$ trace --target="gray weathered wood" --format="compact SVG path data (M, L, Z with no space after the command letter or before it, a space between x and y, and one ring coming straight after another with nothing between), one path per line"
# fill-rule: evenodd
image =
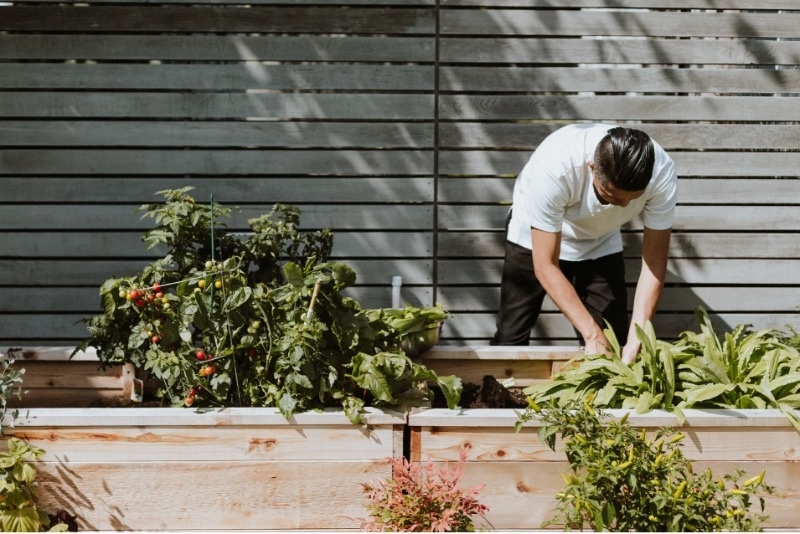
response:
M0 124L0 145L28 147L40 146L135 147L168 147L261 148L265 147L308 148L432 148L434 129L433 124L401 122L364 123L360 122L335 122L193 121L189 122L167 121L128 121L123 125L114 121L69 121L57 122L40 120L36 121L8 121Z
M204 120L237 119L241 120L278 119L370 119L403 120L430 119L434 113L434 100L432 94L300 93L285 94L263 93L218 93L74 92L22 92L8 91L0 101L0 117L91 119L115 118L190 119Z
M389 202L401 199L405 202L433 202L433 177L371 176L292 177L231 177L223 175L203 178L165 178L160 176L144 178L100 176L80 176L68 179L48 177L3 178L3 195L21 203L59 202L116 203L122 198L131 204L131 214L139 205L160 202L165 198L156 191L193 187L189 194L198 201L208 201L213 193L216 202L229 206L252 202L256 193L258 203L273 203L306 204L313 203L323 197L327 203L352 203ZM304 212L306 206L298 206Z
M5 149L1 160L3 173L13 175L36 174L78 175L97 174L109 176L113 174L160 175L221 175L314 174L318 175L355 174L375 175L380 173L416 175L430 175L433 170L433 156L431 152L415 150L394 151L384 150L308 150L301 153L274 149L258 150L211 150L155 149L151 150L89 149L76 150L60 149L38 150L37 149Z
M331 227L335 232L333 258L352 265L359 279L348 292L367 306L386 305L392 275L403 275L403 298L417 304L444 303L455 315L445 326L442 343L486 342L493 332L503 251L503 227L516 175L543 137L567 122L619 122L646 130L672 154L681 177L667 284L655 328L664 337L697 327L693 307L705 304L718 324L732 326L740 322L779 327L797 320L792 295L797 285L800 138L799 12L795 0L588 0L355 0L344 5L330 0L256 0L247 6L230 0L201 5L189 0L88 2L81 5L34 0L0 7L0 174L4 220L0 236L0 340L76 341L87 334L76 320L97 309L97 285L108 276L135 273L164 250L146 251L138 237L151 224L133 212L141 204L160 200L155 191L192 185L195 197L243 207L230 226L244 233L247 219L265 213L276 201L298 205L303 229ZM549 301L532 340L550 345L576 342L572 327ZM641 220L623 228L628 284L632 289L640 268Z
M103 60L222 61L396 61L431 62L435 60L435 42L433 38L410 36L349 36L346 40L339 37L306 35L298 36L274 35L192 35L58 34L0 34L0 59Z
M793 69L782 70L770 69L726 68L650 68L644 69L637 65L614 68L534 67L447 67L442 69L442 88L449 91L535 92L572 92L581 91L592 92L689 93L731 94L740 93L757 93L771 96L776 93L797 93L800 89L800 72Z
M713 35L718 37L741 38L753 37L759 38L794 37L800 35L800 14L794 11L779 13L706 13L631 11L574 11L506 9L481 9L477 10L442 10L440 17L441 31L445 34L491 35L496 34L521 36L561 35L626 36L701 37Z
M440 40L440 60L449 63L531 64L573 63L628 64L687 64L702 65L723 64L727 65L770 64L793 65L796 61L799 43L794 41L743 39L717 40L713 38L680 39L643 37L639 39L621 38L597 39L587 35L582 38L519 38L503 36L483 39L447 37Z
M800 242L794 232L781 233L751 232L727 232L673 231L669 251L670 258L700 258L704 257L725 258L800 258ZM476 262L489 257L502 258L505 235L501 229L494 231L440 232L437 236L439 258L474 258ZM624 250L626 257L637 258L641 253L641 234L637 232L623 232Z
M157 90L226 91L257 90L269 91L288 90L433 90L434 68L430 66L349 64L322 64L318 65L286 64L275 65L270 63L249 62L241 64L219 65L197 64L190 65L172 64L143 65L139 64L66 64L31 63L5 66L0 80L0 88L7 89L36 88L46 86L55 89L119 89L132 90L153 89Z
M725 152L707 151L705 152L673 152L671 155L681 176L742 177L746 176L767 177L794 177L800 165L800 152ZM442 174L455 175L476 175L480 176L493 175L515 176L522 168L530 156L530 151L441 151L440 156L440 170Z
M62 5L16 5L3 8L4 16L0 21L0 30L17 31L136 32L214 32L313 33L381 33L430 34L435 31L434 11L430 9L418 8L397 9L385 8L380 9L329 7L260 6L252 8L238 8L206 6L202 9L186 6L165 6L155 9L140 5L114 6L94 5L91 9Z
M643 123L635 121L627 124L631 127L643 130L667 150L681 149L692 150L722 149L731 150L770 150L793 149L800 145L800 133L794 124L721 124ZM503 147L507 149L523 149L534 150L544 138L564 124L554 121L549 124L539 124L508 122L497 123L489 122L446 122L439 126L439 142L441 148L488 148Z
M135 206L119 205L103 205L91 206L92 218L87 218L78 205L63 206L33 205L18 203L8 207L4 212L8 220L6 229L29 230L34 229L45 230L49 228L69 227L75 230L90 231L99 228L107 230L128 230L139 229L143 231L153 227L152 221L133 214ZM324 228L360 230L364 231L391 228L406 230L421 230L433 228L433 210L431 206L416 204L404 205L399 203L386 205L333 205L319 204L305 207L302 217L303 229L310 230ZM257 205L240 206L229 220L229 229L247 229L246 220L269 212L271 206Z
M731 97L723 96L674 96L588 95L584 96L562 95L557 96L547 95L443 95L440 100L440 118L447 120L505 120L509 121L530 120L594 121L609 122L632 120L695 121L800 121L800 109L793 98L776 98L772 95Z

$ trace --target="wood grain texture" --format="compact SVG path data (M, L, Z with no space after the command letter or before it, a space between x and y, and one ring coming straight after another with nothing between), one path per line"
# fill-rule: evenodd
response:
M432 461L439 465L458 460L459 450L466 447L469 457L461 482L467 486L485 484L479 499L491 509L486 519L493 529L536 529L544 520L552 518L555 493L565 487L561 475L570 470L559 441L554 452L537 438L538 420L529 421L518 434L514 429L517 414L511 409L479 409L456 411L440 409L410 414L412 460L422 462ZM777 494L766 498L770 519L766 526L777 529L788 529L797 527L796 508L800 493L798 484L797 455L800 448L800 436L783 414L775 410L688 410L686 425L678 427L687 434L681 442L681 450L692 462L696 472L710 468L719 476L743 469L747 478L765 470L765 480L779 488ZM628 421L634 428L646 428L650 437L659 428L678 425L675 415L661 411L654 411L644 414L629 413ZM611 418L618 419L628 410L607 410Z
M299 413L289 421L272 408L239 408L220 410L198 410L163 408L50 408L26 410L10 433L48 451L38 468L40 506L46 509L65 509L78 516L82 530L230 530L355 529L366 514L361 497L361 484L391 477L391 467L386 458L401 456L403 415L368 408L365 427L352 424L341 411ZM192 492L176 491L175 480Z

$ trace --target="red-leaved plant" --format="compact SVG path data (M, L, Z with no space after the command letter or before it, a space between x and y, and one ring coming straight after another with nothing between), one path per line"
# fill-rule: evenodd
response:
M474 531L473 516L484 517L489 508L479 503L477 497L484 483L465 490L457 487L467 459L467 451L462 447L458 463L454 465L447 463L440 467L430 460L425 464L410 462L405 458L388 458L393 470L393 476L390 480L361 484L369 502L367 508L370 512L370 517L362 522L361 531L445 532L461 532Z

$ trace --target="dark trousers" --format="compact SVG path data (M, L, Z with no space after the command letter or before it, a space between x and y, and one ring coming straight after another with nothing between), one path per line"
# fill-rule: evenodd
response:
M539 316L546 293L534 274L531 250L507 241L505 248L505 258L502 276L500 309L497 318L497 329L490 345L528 345L531 331ZM627 338L629 321L627 313L627 293L625 283L624 262L622 252L592 260L578 261L560 261L559 266L600 328L606 329L605 319L610 323L621 345ZM577 334L582 344L584 340Z

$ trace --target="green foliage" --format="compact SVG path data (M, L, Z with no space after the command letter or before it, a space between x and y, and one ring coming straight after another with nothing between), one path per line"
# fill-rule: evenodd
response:
M478 494L483 485L473 487L465 490L457 487L466 461L466 449L461 449L458 463L454 466L447 464L439 467L430 460L425 464L410 462L405 458L390 458L393 476L384 482L362 484L362 489L368 500L367 508L370 512L370 517L362 522L361 529L367 531L440 532L459 532L474 531L473 516L484 516L488 508L478 502Z
M16 438L9 438L7 442L8 451L0 453L0 472L2 476L0 483L0 525L4 532L35 532L45 530L50 524L50 519L47 513L36 505L36 469L33 464L44 456L45 451ZM51 531L66 531L67 527L63 524L56 524Z
M752 332L743 324L722 336L716 335L706 310L698 309L697 314L700 324L700 333L684 332L675 343L658 340L650 323L637 330L637 336L642 343L642 350L636 361L628 367L621 362L618 343L612 342L615 347L610 357L603 355L587 355L576 360L573 365L547 382L529 387L525 391L536 404L542 405L550 401L562 404L573 400L591 397L595 406L633 409L638 413L661 409L674 412L683 421L683 410L693 408L770 408L781 410L799 431L800 425L794 410L800 407L800 352L786 342L790 335L771 329ZM607 328L606 335L613 339L613 332Z
M148 247L166 246L170 252L135 276L107 279L99 289L104 312L86 321L90 336L76 350L95 346L102 362L129 362L149 372L161 385L158 394L165 404L193 406L276 406L287 418L296 412L340 404L353 422L360 422L364 404L394 407L429 404L433 397L426 384L433 380L444 390L451 408L458 404L461 385L456 377L437 377L431 370L413 362L399 349L400 335L376 311L366 310L342 292L355 283L355 272L342 262L327 262L332 246L332 234L326 230L307 234L299 231L299 209L279 203L269 214L249 220L253 235L244 241L221 230L210 231L214 214L227 215L230 210L197 204L185 189L163 192L167 203L145 205L141 209L158 224L142 238Z
M540 439L555 451L558 436L571 467L571 474L563 475L566 485L564 490L556 494L557 516L543 526L562 523L566 529L592 529L598 531L678 532L693 531L756 531L767 518L764 514L764 493L772 493L774 489L763 482L764 472L739 483L744 473L740 469L733 474L715 478L710 469L697 474L692 470L692 462L683 456L679 446L685 435L670 428L657 429L653 440L648 440L645 430L632 429L625 416L619 420L610 420L591 405L591 397L584 402L572 400L563 405L540 408L536 404L520 416L518 426L535 417L541 420ZM761 514L749 511L754 499L758 499Z
M12 413L12 418L7 421L6 417L8 409L8 403L13 395L21 399L21 387L22 377L25 371L24 369L17 369L14 365L14 361L11 357L0 359L0 436L4 435L4 429L8 426L13 426L13 420L16 416L16 411Z
M387 326L393 330L400 336L419 332L433 325L443 322L450 317L450 313L439 305L433 307L423 308L417 308L407 304L405 308L384 308L370 311L370 316L375 319L379 319L386 323Z

